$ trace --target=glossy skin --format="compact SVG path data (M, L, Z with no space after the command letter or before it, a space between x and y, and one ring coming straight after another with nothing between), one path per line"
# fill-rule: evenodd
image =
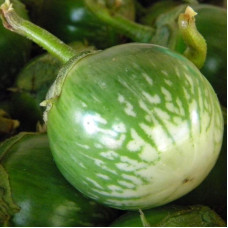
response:
M1 64L0 71L0 89L1 93L12 85L17 74L20 68L24 65L28 58L30 50L30 41L24 38L19 35L15 34L10 31L6 30L1 23L0 28L0 37L1 35L0 44L0 60ZM23 4L16 0L13 0L12 2L17 13L24 18L28 18L27 12ZM0 4L1 4L5 1L4 0L0 0Z
M64 80L61 91L53 86L49 93L50 102L52 106L47 114L47 126L51 149L58 167L69 182L86 195L104 204L121 209L129 209L148 208L165 204L185 194L195 188L208 174L215 163L221 147L223 128L223 123L221 111L216 95L208 82L201 74L196 67L185 58L165 48L149 44L127 44L114 47L85 57L79 60L71 60L62 70L58 81Z
M103 24L86 8L83 0L66 0L62 1L56 0L51 0L43 2L42 11L41 26L48 30L55 35L64 41L68 43L74 41L88 41L89 43L94 45L98 48L106 48L118 44L121 40L121 36L115 32L115 30ZM124 0L122 8L120 11L121 14L131 20L134 20L135 13L134 4L134 0ZM113 2L108 0L107 2Z
M209 208L205 206L192 206L184 207L172 206L164 207L143 211L144 217L151 227L212 227L216 227L221 226L222 227L226 226L225 222L213 211ZM129 212L117 219L111 226L114 227L143 227L143 223L140 216L139 212Z
M203 4L195 4L191 6L198 13L196 17L196 24L197 28L202 35L205 39L207 43L207 57L204 66L201 70L203 74L209 81L212 85L218 95L220 101L225 107L227 104L227 38L227 13L224 8ZM168 6L170 7L169 11L167 10L167 6L161 7L154 7L148 10L147 15L141 19L141 22L147 25L157 28L157 39L156 36L152 43L155 43L160 45L167 46L181 53L183 53L186 47L181 37L177 34L178 28L175 20L179 14L178 12L183 12L187 5L179 6L174 8L170 2ZM160 16L157 17L156 22L154 22L154 16L152 15L156 15L160 12ZM162 5L161 3L157 3L157 6ZM175 15L175 12L177 12L175 17L169 15ZM213 18L210 16L213 15Z
M13 226L27 226L32 227L41 226L45 227L68 226L102 226L106 225L115 218L115 212L111 209L106 208L90 200L85 198L70 185L66 181L59 172L54 163L49 148L47 136L44 134L21 133L8 141L8 147L6 153L1 160L1 164L9 175L9 181L14 202L20 207L20 211L13 215L8 225ZM0 148L0 155L6 151L3 149L7 144L3 144Z

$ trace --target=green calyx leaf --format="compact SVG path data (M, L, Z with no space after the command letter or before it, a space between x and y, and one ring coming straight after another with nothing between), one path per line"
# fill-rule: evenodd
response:
M8 175L2 165L0 165L0 206L0 226L7 226L9 221L11 217L12 216L20 210L20 209L13 201L12 197L11 192Z
M47 122L48 118L48 116L47 118L48 113L52 107L53 104L59 96L60 96L63 84L68 74L68 73L72 68L78 62L82 59L89 55L91 55L98 52L99 51L95 50L88 48L90 49L85 49L85 50L76 55L67 62L61 69L56 79L50 88L44 101L40 103L40 105L46 107L46 109L43 115L44 121Z
M0 215L0 226L7 226L10 219L15 213L19 212L20 209L15 203L12 196L11 190L8 173L6 171L2 165L0 164ZM29 134L33 134L34 133L29 133L23 132L13 137L6 140L0 144L0 162L11 148L19 141L24 137Z
M4 110L0 109L0 134L3 133L8 134L13 132L20 124L18 120L16 120L10 119L10 118L6 112Z
M171 213L167 216L160 222L158 226L163 227L188 226L189 227L201 227L212 226L210 227L217 226L225 226L225 224L223 220L213 211L208 207L199 205L200 206L191 206L182 210L179 210L173 213Z

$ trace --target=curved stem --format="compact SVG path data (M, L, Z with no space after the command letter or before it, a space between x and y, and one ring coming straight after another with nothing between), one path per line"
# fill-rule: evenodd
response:
M181 14L180 15L178 19L178 23L180 31L185 42L187 46L187 48L184 53L185 56L196 65L199 69L203 66L206 59L207 49L207 45L205 40L203 37L198 31L195 24L195 15L197 14L192 8L188 6L186 9L185 13Z
M32 23L20 17L19 16L14 10L12 5L9 0L7 0L2 4L0 8L1 17L5 28L26 37L45 49L46 50L55 57L59 59L62 63L66 62L76 54L74 50L56 37L47 31Z
M142 210L140 209L139 208L140 218L140 219L142 223L143 227L151 227L151 226L147 220Z
M100 3L96 0L85 0L85 2L87 6L93 13L93 14L103 22L108 25L116 29L116 31L117 31L136 42L150 42L152 38L155 31L154 29L149 26L142 25L134 22L118 14L113 13L106 8L106 6Z

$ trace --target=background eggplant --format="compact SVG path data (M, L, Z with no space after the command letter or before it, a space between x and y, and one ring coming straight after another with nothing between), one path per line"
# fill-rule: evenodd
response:
M188 206L184 207L176 206L169 206L152 209L143 211L143 215L138 212L129 212L123 215L111 224L112 227L141 227L145 226L158 227L223 227L227 224L212 210L208 207L200 205L195 206Z
M33 21L45 28L54 34L65 42L69 43L75 41L88 41L92 45L94 45L98 48L104 48L112 46L124 41L123 36L118 33L113 29L105 24L95 17L93 15L87 8L83 0L66 0L62 1L56 0L49 0L47 1L39 1L35 4L39 6L34 9L34 10L38 16ZM134 0L125 0L121 1L105 0L106 6L110 8L113 12L117 12L130 20L135 20L135 9ZM24 2L28 2L30 8L35 5L30 1L24 0Z
M118 212L100 205L91 200L84 197L78 192L62 177L54 163L49 147L48 139L46 134L32 133L21 133L5 141L0 146L0 172L1 180L0 185L6 194L0 194L0 224L11 226L24 226L35 227L40 226L44 227L69 226L104 226L109 224L117 216Z

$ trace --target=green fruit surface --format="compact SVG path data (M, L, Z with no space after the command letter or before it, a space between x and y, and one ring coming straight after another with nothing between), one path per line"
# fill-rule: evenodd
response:
M12 197L15 204L20 208L19 212L15 213L11 218L8 225L13 226L32 227L43 226L41 227L76 226L103 226L108 224L115 216L115 212L111 209L106 208L98 204L91 200L85 198L68 183L61 175L56 167L49 149L49 145L47 135L44 134L22 133L2 144L0 148L0 155L3 155L0 162L3 167L8 174ZM1 215L1 208L0 206L0 217Z
M135 43L116 46L87 56L76 61L72 59L62 70L55 84L49 92L49 101L47 116L47 126L51 149L58 167L69 182L86 195L109 206L124 209L149 208L165 204L189 192L202 182L214 165L221 147L223 131L223 118L218 100L211 86L205 78L192 63L182 56L166 48L150 44L139 44ZM64 81L60 92L58 82Z
M214 211L209 208L205 206L198 205L194 206L183 207L173 206L157 208L143 211L144 217L151 227L224 227L226 224ZM139 212L130 212L123 215L116 220L111 226L116 227L143 227L143 221L140 217Z
M20 68L24 65L28 58L30 51L30 41L24 38L19 35L5 29L1 22L0 29L0 38L1 36L0 43L0 81L1 79L0 87L0 91L6 90L8 87L12 85L17 74ZM24 5L20 2L16 0L12 0L13 5L17 13L22 17L26 19L28 19L27 11L26 10ZM0 4L4 4L4 0L0 0Z
M62 1L56 0L51 0L43 2L41 14L43 16L40 20L42 26L64 41L68 43L74 41L83 41L87 40L89 43L94 45L99 48L104 48L112 46L118 44L121 40L121 36L115 32L115 30L107 26L103 23L98 20L86 7L84 0L66 0ZM118 12L123 16L133 21L135 16L134 0L124 0L120 2L120 7L113 7L114 12ZM109 0L105 0L107 6L111 6L111 9L115 1Z

